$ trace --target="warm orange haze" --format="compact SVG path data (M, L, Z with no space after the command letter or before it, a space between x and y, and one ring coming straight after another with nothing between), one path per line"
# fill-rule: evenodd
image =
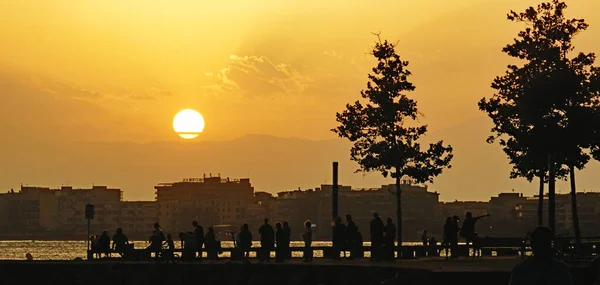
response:
M452 167L436 178L430 190L440 192L440 200L486 200L500 192L520 192L533 196L539 187L522 179L508 179L510 166L499 146L485 143L492 123L477 107L477 101L494 93L489 82L514 61L500 51L524 26L506 21L506 13L540 3L536 0L462 0L384 1L376 5L369 1L244 1L83 1L5 0L0 3L0 190L4 192L22 185L90 187L93 183L124 189L124 200L153 200L156 183L220 172L225 177L249 177L257 191L277 192L331 183L331 161L340 161L340 184L366 189L394 182L378 173L354 173L358 166L348 158L350 144L329 131L336 126L335 113L359 98L375 60L368 53L376 39L371 32L382 32L382 37L398 43L397 52L408 62L416 89L411 95L417 102L430 131L424 141L443 140L454 148ZM600 2L596 0L568 0L567 17L585 18L591 27L575 39L577 50L600 53ZM599 191L598 162L592 162L577 176L578 191ZM559 193L568 193L568 183L558 182Z

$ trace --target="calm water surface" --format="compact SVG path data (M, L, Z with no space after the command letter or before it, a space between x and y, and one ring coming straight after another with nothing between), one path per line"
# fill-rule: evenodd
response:
M31 254L35 260L72 260L79 257L85 259L86 257L87 241L0 241L0 260L24 260L27 253ZM147 241L134 241L135 248L140 249L146 248L149 244ZM331 242L313 242L313 246L331 246ZM233 242L229 241L222 241L222 246L226 248L233 247ZM293 241L290 245L299 247L305 244L300 241ZM323 252L315 251L315 257L321 257ZM402 244L407 245L416 245L421 243L410 242ZM258 247L260 242L253 242L253 247ZM302 253L296 252L292 255L300 257ZM228 253L221 255L221 257L229 257ZM370 246L370 242L365 242L364 246ZM179 247L179 242L176 240L176 246ZM370 253L366 252L365 255L368 257Z

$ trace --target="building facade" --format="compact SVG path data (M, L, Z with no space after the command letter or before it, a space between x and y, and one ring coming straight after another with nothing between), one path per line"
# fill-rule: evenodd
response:
M219 177L205 176L201 178L184 179L182 182L162 183L155 186L159 222L166 231L172 233L191 230L191 223L194 219L202 225L215 225L228 224L239 225L243 218L248 205L255 203L254 190L248 178L231 180L229 178L223 179Z

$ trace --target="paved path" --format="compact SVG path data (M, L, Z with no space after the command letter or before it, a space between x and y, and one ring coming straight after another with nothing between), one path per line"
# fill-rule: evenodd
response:
M371 262L367 259L353 260L344 260L316 259L311 263L305 263L298 259L289 260L284 263L275 263L272 261L268 263L261 263L256 260L251 260L251 264L262 265L267 265L271 264L277 266L284 266L288 265L301 266L346 266L385 267L414 269L418 269L437 272L510 272L514 266L522 260L518 257L492 257L480 259L464 258L449 260L442 258L423 258L411 260L398 260L394 262ZM222 264L231 263L227 259L226 261L208 262L203 260L203 264L217 263Z
M311 263L306 263L299 259L288 260L284 263L275 263L273 260L268 263L261 263L257 260L251 260L251 265L284 266L347 266L400 268L423 270L438 272L510 272L514 266L522 260L518 257L491 257L480 259L472 259L462 258L451 260L447 260L441 258L423 258L411 260L397 260L394 262L371 262L367 259L351 260L344 260L316 259ZM117 259L111 260L79 261L10 261L8 260L0 261L0 265L4 263L36 263L65 264L74 263L97 264L117 263L136 264L152 264L155 262L122 262ZM201 262L176 262L179 264L185 264L212 265L238 264L241 262L233 262L228 259L224 259L217 261L210 261L204 260Z

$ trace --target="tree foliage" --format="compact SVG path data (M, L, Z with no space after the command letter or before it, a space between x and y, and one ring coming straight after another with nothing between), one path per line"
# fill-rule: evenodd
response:
M514 42L503 48L503 52L526 62L523 66L509 65L505 74L494 79L491 87L497 91L490 99L483 98L479 103L479 108L488 114L494 123L493 134L487 141L493 144L497 139L513 166L511 178L523 177L530 181L535 177L547 177L548 166L547 158L550 153L556 154L558 168L557 177L566 179L571 164L581 170L590 159L585 150L590 148L594 139L594 132L590 130L590 122L597 114L598 99L593 82L597 69L592 66L596 55L580 53L572 58L567 57L574 48L571 42L574 36L588 27L583 19L566 19L564 15L566 4L557 0L529 8L524 12L519 13L512 11L506 17L512 21L526 23L528 27L519 33Z
M600 122L600 90L598 68L594 67L595 55L591 53L579 53L573 57L569 57L573 50L572 39L580 32L586 30L588 26L583 19L567 19L564 14L567 4L558 0L553 0L534 7L530 7L524 12L519 13L512 11L506 17L512 21L526 23L528 27L519 33L513 43L506 46L502 52L526 62L523 66L509 65L505 74L494 79L491 87L497 91L490 99L483 98L479 103L480 110L486 112L493 122L492 135L488 140L489 144L498 140L513 166L511 178L524 177L530 181L536 176L543 179L548 176L552 194L554 177L564 178L570 173L571 185L572 209L576 240L579 241L579 234L574 169L583 169L590 159L590 152L595 159L600 158ZM549 171L549 165L557 169L556 173ZM551 207L551 219L554 212Z
M451 146L445 146L442 141L431 144L424 151L418 141L427 131L427 125L421 125L415 124L420 114L417 107L417 102L407 96L408 92L412 91L416 88L407 78L412 74L407 68L408 62L401 59L395 50L395 45L386 41L375 44L372 54L378 61L368 78L367 89L362 91L360 96L368 101L364 104L359 100L351 104L347 104L344 111L335 115L340 125L331 131L353 142L351 150L351 158L360 165L362 171L380 171L386 178L389 174L396 179L406 175L419 182L431 181L436 176L442 173L443 169L451 166L452 152Z

